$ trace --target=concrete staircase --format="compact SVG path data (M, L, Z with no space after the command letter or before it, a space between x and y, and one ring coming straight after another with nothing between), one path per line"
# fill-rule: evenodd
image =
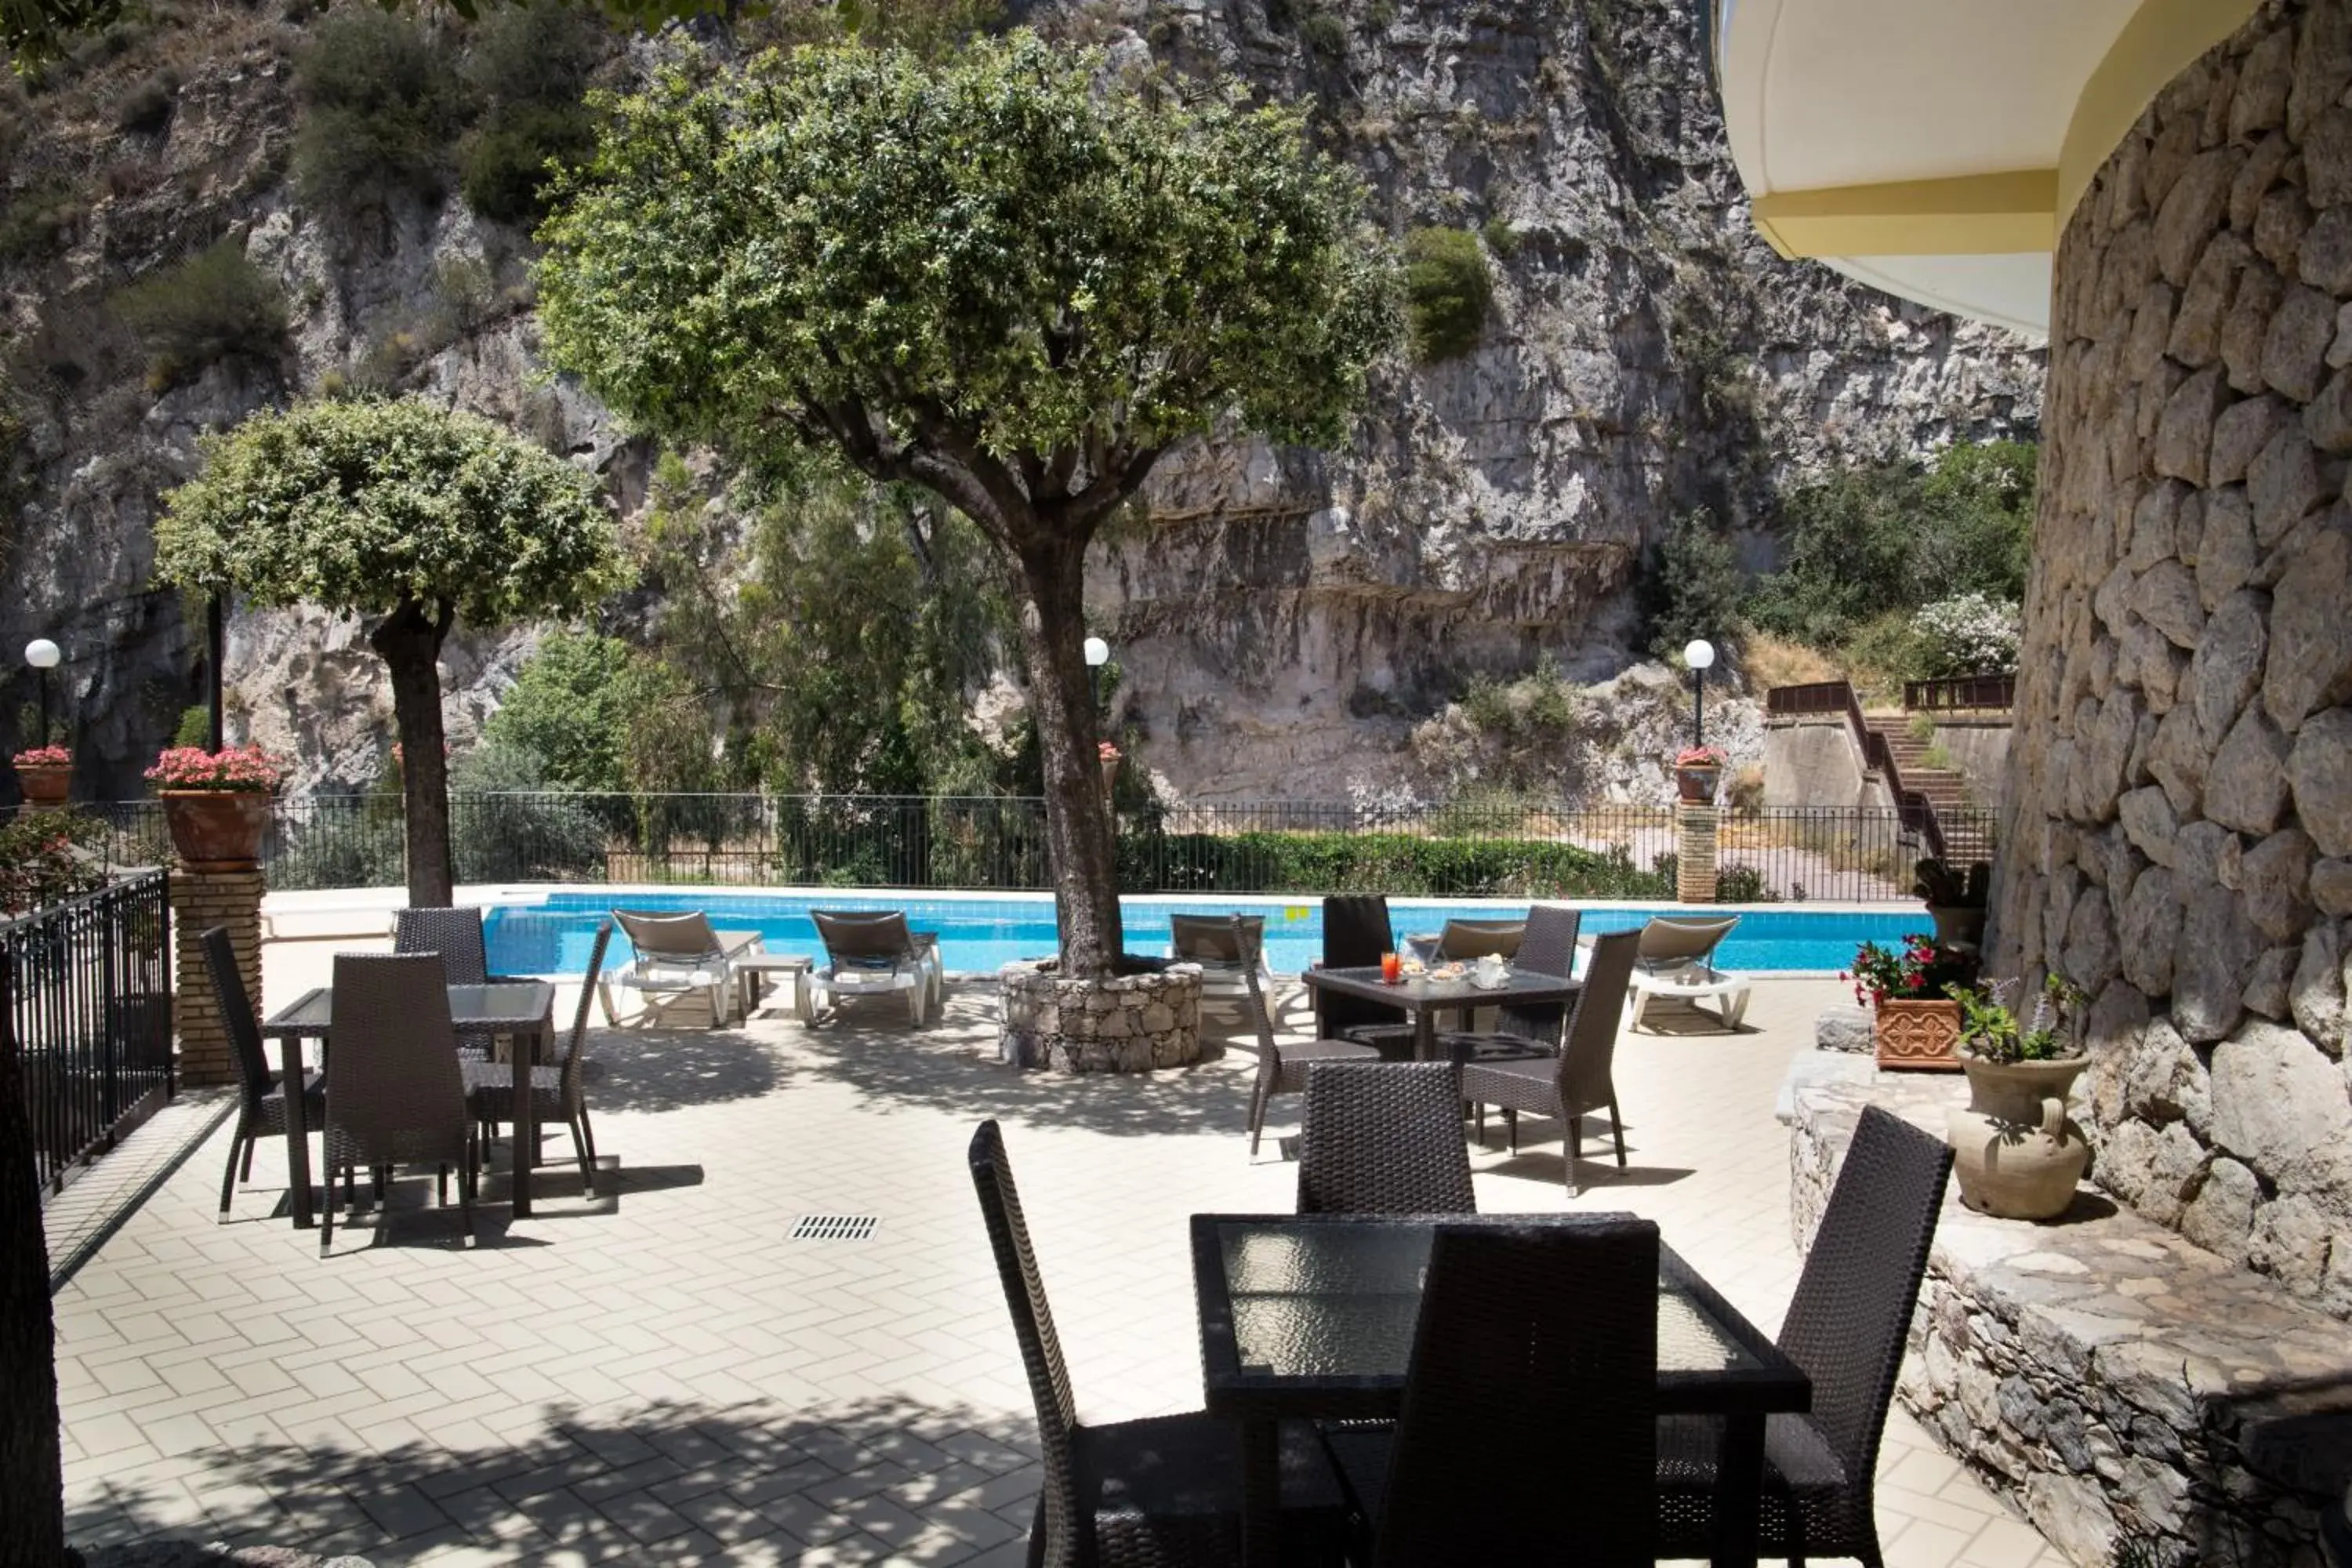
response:
M1962 868L1974 860L1990 858L1990 836L1979 826L1963 775L1956 769L1932 765L1928 755L1933 742L1921 742L1909 733L1910 716L1901 712L1865 713L1865 724L1884 743L1899 772L1905 791L1924 797L1936 813L1945 837L1948 860Z

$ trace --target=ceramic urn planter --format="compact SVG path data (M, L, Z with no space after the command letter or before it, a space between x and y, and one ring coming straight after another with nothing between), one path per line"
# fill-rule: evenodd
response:
M244 790L165 790L159 791L175 850L183 863L219 865L251 865L257 860L261 841L270 821L272 795L266 792Z
M1719 763L1677 764L1675 771L1678 799L1683 805L1713 805L1716 800L1722 771Z
M1889 998L1876 1002L1873 1022L1876 1065L1882 1068L1915 1068L1950 1071L1963 1065L1956 1053L1960 1029L1959 1005L1947 998Z
M1955 1154L1955 1173L1962 1199L1970 1208L1997 1217L2036 1220L2056 1217L2069 1208L2091 1152L2080 1127L2066 1114L2067 1096L2074 1079L2087 1063L2084 1057L1998 1064L1962 1056L1960 1062L1971 1089L1969 1106L1948 1111L1948 1138Z

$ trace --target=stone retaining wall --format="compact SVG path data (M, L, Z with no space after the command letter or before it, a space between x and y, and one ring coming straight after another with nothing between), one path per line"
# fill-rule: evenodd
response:
M2188 1554L2209 1568L2316 1568L2317 1496L2294 1494L2253 1473L2243 1458L2249 1439L2282 1418L2352 1404L2352 1342L2335 1320L2296 1301L2274 1284L2085 1189L2064 1221L2044 1226L1988 1218L1949 1198L1940 1219L1898 1394L1940 1443L2021 1510L2052 1542L2084 1568L2107 1568L2116 1542L2127 1536ZM1790 1145L1791 1222L1800 1251L1807 1249L1862 1106L1874 1101L1941 1137L1945 1107L1966 1102L1965 1086L1952 1079L1880 1074L1874 1083L1808 1083L1795 1088Z
M1187 1065L1200 1060L1201 970L1194 964L1172 964L1162 972L1104 980L1069 979L1033 963L1014 963L1000 971L1000 1056L1006 1062L1068 1073L1135 1072Z
M2148 1216L2342 1317L2352 1317L2352 1094L2346 1080L2345 1003L2352 889L2352 516L2342 498L2352 450L2352 0L2274 0L2166 89L2111 157L2065 226L2056 257L2049 393L2010 784L1990 947L1995 974L2061 970L2092 996L2087 1079L2097 1180Z

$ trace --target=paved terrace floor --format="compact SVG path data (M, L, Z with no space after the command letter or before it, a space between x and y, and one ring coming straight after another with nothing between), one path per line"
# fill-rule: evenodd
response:
M285 1219L283 1146L265 1147L227 1224L215 1223L225 1125L112 1236L57 1298L69 1526L84 1545L159 1532L356 1552L384 1564L1019 1563L1038 1471L1017 1353L962 1159L974 1124L1002 1119L1085 1415L1108 1420L1198 1406L1202 1393L1185 1217L1196 1211L1287 1211L1296 1178L1271 1137L1253 1162L1243 1131L1255 1058L1238 1050L1189 1073L1076 1081L995 1066L988 988L956 986L943 1020L909 1032L887 1002L812 1031L772 1013L739 1030L598 1031L591 1046L605 1074L591 1093L599 1146L621 1178L583 1201L572 1170L542 1173L539 1214L514 1225L493 1185L472 1251L421 1178L397 1184L387 1220L338 1230L331 1258ZM1771 1115L1775 1089L1832 985L1764 983L1741 1036L1623 1037L1618 1069L1633 1165L1622 1176L1594 1163L1571 1206L1549 1123L1524 1125L1523 1152L1475 1157L1482 1210L1633 1209L1762 1325L1777 1325L1798 1268L1788 1234L1785 1135ZM2056 1568L2062 1559L1896 1414L1878 1481L1889 1568ZM285 942L268 951L268 994L282 1001L325 974L335 943ZM867 1242L791 1241L795 1218L822 1211L879 1215ZM1295 1127L1296 1099L1276 1101L1284 1131Z

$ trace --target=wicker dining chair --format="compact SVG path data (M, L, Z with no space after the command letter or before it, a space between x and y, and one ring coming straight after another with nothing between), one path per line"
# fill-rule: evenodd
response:
M1379 965L1383 954L1397 949L1385 895L1328 895L1322 900L1322 966L1326 968L1357 968ZM1402 1008L1364 998L1318 991L1313 993L1316 1033L1322 1038L1356 1038L1358 1029L1391 1030L1411 1023Z
M1439 1226L1433 1243L1400 1415L1392 1431L1361 1424L1324 1432L1350 1503L1351 1561L1382 1568L1422 1568L1429 1563L1576 1563L1580 1568L1649 1568L1656 1552L1655 1476L1659 1234L1654 1223L1623 1218L1574 1225Z
M1098 1425L1079 1423L1076 1404L999 1126L992 1120L976 1129L968 1159L1035 1407L1044 1472L1026 1557L1031 1568L1222 1568L1241 1559L1241 1449L1235 1424L1199 1412ZM1310 1427L1296 1423L1282 1431L1283 1561L1293 1563L1336 1565L1343 1540L1339 1489Z
M1428 1214L1476 1212L1467 1152L1462 1135L1456 1068L1448 1062L1354 1062L1324 1060L1308 1066L1300 1139L1297 1207L1298 1213Z
M1799 1279L1777 1343L1812 1382L1810 1413L1771 1415L1767 1422L1759 1554L1786 1559L1794 1567L1811 1558L1854 1558L1874 1568L1884 1563L1874 1517L1874 1477L1883 1432L1953 1159L1948 1143L1874 1106L1862 1112ZM1660 1557L1708 1556L1711 1550L1720 1422L1678 1415L1661 1422L1659 1443Z
M348 1203L358 1168L383 1171L402 1163L436 1166L439 1199L446 1202L447 1175L457 1167L466 1235L473 1237L473 1202L478 1151L455 1038L441 960L434 954L344 954L333 959L333 1026L327 1056L324 1156L328 1202L320 1209L320 1250L331 1244L334 1209L332 1184L336 1172L344 1173Z
M250 1182L253 1153L259 1138L286 1136L289 1107L282 1078L268 1067L256 1010L246 989L227 928L215 926L203 931L200 940L220 1015L229 1035L241 1082L237 1119L222 1179L219 1215L224 1220L230 1215L235 1186L241 1181ZM314 1130L323 1125L325 1102L322 1074L307 1068L301 1072L306 1126Z
M596 1153L583 1089L583 1047L596 989L593 978L600 971L614 928L608 919L598 925L566 1046L556 1064L534 1065L530 1070L535 1121L541 1128L560 1121L569 1129L581 1173L583 1195L593 1195ZM512 1064L469 1060L461 1063L468 1110L486 1142L499 1125L515 1121Z
M483 913L478 907L405 907L396 912L394 946L395 954L434 953L439 955L446 984L489 984ZM493 1036L482 1031L468 1031L457 1037L460 1052L487 1060L493 1055Z
M1606 1109L1620 1169L1627 1163L1613 1079L1613 1055L1639 933L1631 931L1604 934L1597 939L1559 1058L1467 1060L1461 1064L1461 1096L1480 1108L1479 1137L1484 1136L1484 1107L1494 1104L1505 1110L1512 1152L1517 1152L1518 1112L1562 1119L1564 1178L1570 1195L1575 1195L1584 1115Z
M1493 1029L1481 1031L1441 1031L1437 1038L1440 1054L1455 1062L1557 1058L1562 1047L1570 1003L1508 1004L1499 1008ZM1529 973L1572 977L1582 911L1566 906L1540 904L1531 908L1515 966Z
M1378 1063L1384 1058L1375 1047L1343 1039L1322 1038L1286 1045L1278 1044L1271 1023L1271 1011L1262 989L1255 966L1244 969L1247 995L1247 1010L1257 1037L1258 1065L1249 1112L1250 1155L1257 1154L1268 1104L1275 1095L1305 1091L1309 1066L1317 1062L1337 1061ZM1239 928L1242 917L1233 917L1234 927Z

